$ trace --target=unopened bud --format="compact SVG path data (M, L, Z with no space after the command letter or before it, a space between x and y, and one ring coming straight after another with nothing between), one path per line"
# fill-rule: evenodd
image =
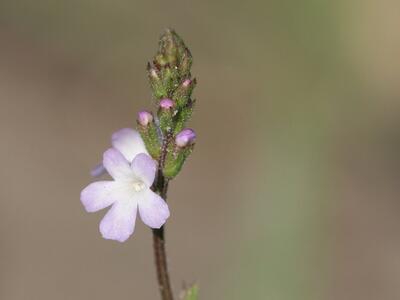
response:
M173 98L176 102L178 108L182 108L186 106L190 100L191 95L196 84L196 80L194 78L193 80L189 79L185 79L176 89L173 94Z
M138 113L138 117L137 120L138 124L144 127L149 126L147 125L153 121L153 116L150 112L146 111L142 111Z
M183 81L182 86L185 88L189 87L192 82L192 80L188 79L187 79Z
M167 95L167 91L165 87L163 86L163 82L160 77L161 75L158 69L154 66L152 66L149 62L147 67L150 84L153 94L157 100L158 99L168 96Z
M184 129L176 135L175 142L178 147L183 148L190 145L194 144L196 138L196 134L195 133L192 129L187 128L185 129Z
M153 63L160 68L161 67L167 66L168 62L164 56L165 55L159 54L155 56L154 59Z
M181 59L179 67L180 71L182 77L190 76L190 71L192 64L192 56L189 50L190 49L185 48Z
M155 68L149 67L148 69L150 78L154 80L159 80L159 77L157 72Z
M170 66L175 67L177 63L180 59L180 53L185 49L185 45L183 43L181 39L176 33L174 30L170 29L166 29L162 35L160 39L160 44L159 53L161 53L164 57Z
M137 116L137 124L138 124L137 128L140 134L145 145L147 150L152 157L157 160L159 158L161 146L160 141L158 136L157 127L153 121L153 116L151 112L145 111L140 111Z
M175 113L175 102L169 98L165 98L160 101L159 106L158 115L160 127L163 133L165 133L165 134L173 129L173 117Z
M175 106L175 102L172 100L168 98L165 98L161 100L159 104L161 109L165 110L169 110Z
M195 133L192 129L186 128L177 134L175 138L175 145L171 145L171 147L167 153L165 160L165 164L163 170L165 176L170 179L174 178L180 171L185 161L193 150L196 137Z

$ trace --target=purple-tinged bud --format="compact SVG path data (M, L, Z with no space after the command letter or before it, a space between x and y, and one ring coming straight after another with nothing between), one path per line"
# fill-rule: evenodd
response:
M176 135L175 142L178 147L183 148L190 145L194 144L196 137L196 133L191 129L187 128L185 129L184 129Z
M150 112L146 111L140 111L138 114L137 122L142 126L146 127L147 125L153 121L153 116Z
M165 98L160 101L159 106L158 112L159 126L162 132L165 134L170 131L171 131L174 126L173 123L173 117L176 112L174 108L176 103L172 100L168 98Z
M192 82L192 80L188 79L187 79L183 81L182 86L185 88L189 87Z
M165 98L161 100L159 104L161 109L168 110L174 107L175 106L175 102L172 100L168 98Z

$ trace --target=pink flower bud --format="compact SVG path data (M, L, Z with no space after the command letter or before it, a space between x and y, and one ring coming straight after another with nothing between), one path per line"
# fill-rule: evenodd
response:
M142 126L146 126L153 121L153 117L151 113L147 111L142 111L138 113L138 117L137 119L138 123Z
M187 79L183 81L182 86L186 88L193 82L189 79Z
M191 145L195 142L196 136L195 132L191 129L187 128L179 132L176 137L175 140L176 145L181 148Z
M160 108L163 109L168 110L174 107L175 106L175 102L172 100L168 98L165 98L161 100L159 106L160 104Z

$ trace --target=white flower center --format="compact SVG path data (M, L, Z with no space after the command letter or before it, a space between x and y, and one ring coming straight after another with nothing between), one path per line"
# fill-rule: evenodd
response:
M145 183L144 185L143 181L139 180L135 180L133 183L133 187L136 192L140 192L141 191L145 188Z

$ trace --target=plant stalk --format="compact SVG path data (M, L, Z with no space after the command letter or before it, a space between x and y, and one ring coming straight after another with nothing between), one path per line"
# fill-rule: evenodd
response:
M173 300L173 295L170 282L167 264L167 257L166 253L165 244L164 225L159 229L153 229L153 246L155 261L157 276L158 283L161 296L161 300ZM155 192L156 192L166 201L168 186L168 181L162 174L161 170L159 170L154 188Z

